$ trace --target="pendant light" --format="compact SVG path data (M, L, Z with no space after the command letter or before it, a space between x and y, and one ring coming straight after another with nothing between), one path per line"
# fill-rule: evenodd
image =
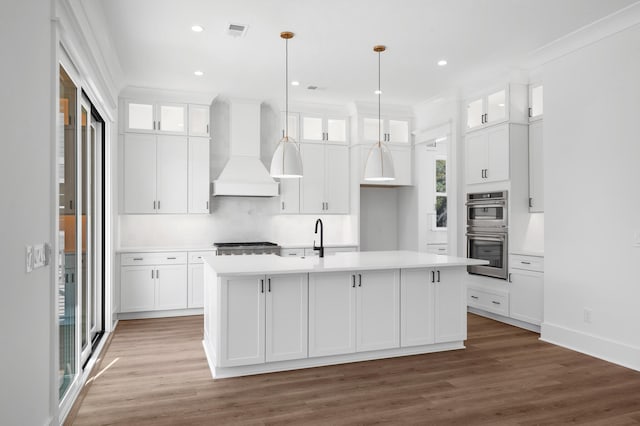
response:
M376 45L373 49L378 55L378 89L376 93L378 96L378 141L370 148L364 170L364 180L371 182L382 182L395 180L395 176L392 156L390 151L386 145L381 141L382 127L380 100L381 95L380 82L380 54L386 50L386 46Z
M288 112L288 89L289 85L288 76L288 41L295 35L291 32L285 31L280 34L280 37L285 40L285 134L278 144L272 158L270 170L270 175L275 178L301 178L303 174L302 171L302 161L298 144L288 133L288 123L289 119Z

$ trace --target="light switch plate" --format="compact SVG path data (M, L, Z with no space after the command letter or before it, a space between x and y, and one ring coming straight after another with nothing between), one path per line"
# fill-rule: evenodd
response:
M39 268L45 266L46 262L46 258L45 245L43 244L38 244L33 246L33 268Z
M26 272L28 273L32 272L33 268L34 260L33 251L33 247L31 246L26 246L26 252L25 256L26 262Z

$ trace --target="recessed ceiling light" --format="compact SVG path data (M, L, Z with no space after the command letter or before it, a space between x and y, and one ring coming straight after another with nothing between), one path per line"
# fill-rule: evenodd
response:
M374 94L379 95L383 94L382 93L382 91L377 89L377 90L374 91Z
M201 32L205 29L202 26L198 25L194 25L191 27L192 31L197 32Z
M194 75L198 76L202 76L204 75L203 71L197 70L194 73Z
M300 84L300 82L298 81L292 81L291 84L293 86L299 86Z
M443 66L447 65L447 61L443 59L441 61L440 59L437 63L438 66Z

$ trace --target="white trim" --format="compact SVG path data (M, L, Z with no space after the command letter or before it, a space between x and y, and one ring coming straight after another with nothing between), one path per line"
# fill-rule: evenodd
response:
M595 21L555 40L531 52L523 62L522 67L529 69L535 68L562 57L627 29L640 25L640 2L636 2L611 14Z
M452 120L448 120L448 121L412 132L415 138L415 145L419 145L429 143L434 140L444 137L448 140L451 136Z
M130 312L118 313L118 320L142 319L155 318L174 317L185 316L204 315L204 308L189 308L191 309L171 310L152 311L140 312Z
M286 361L231 367L216 367L214 360L215 351L213 347L209 347L204 339L202 342L213 379L217 379L266 373L301 369L346 363L375 360L396 357L415 355L461 349L465 348L464 341L458 341L409 347L404 347L347 354L330 356L307 358Z
M217 95L213 93L194 92L186 91L164 89L148 87L134 86L127 86L120 92L120 99L146 100L154 102L172 102L179 103L198 104L210 106Z
M543 322L542 327L542 332L540 340L560 346L619 365L635 370L640 371L640 347L630 345L616 341L547 322Z
M467 309L468 312L487 318L488 318L507 324L530 331L537 333L540 333L540 328L539 326L501 315L486 311L476 308L469 306Z

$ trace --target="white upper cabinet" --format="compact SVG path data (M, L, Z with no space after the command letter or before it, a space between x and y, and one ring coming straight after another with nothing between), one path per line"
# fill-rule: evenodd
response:
M331 144L306 143L301 145L301 151L303 166L303 177L300 181L300 213L347 214L349 210L349 154L347 146ZM281 206L286 201L281 199Z
M529 210L531 213L540 212L544 212L544 154L543 131L543 120L538 120L529 124Z
M154 103L129 100L126 103L125 113L126 123L125 131L130 132L155 133L159 133L183 135L187 133L187 113L188 109L187 104L171 103Z
M298 142L300 141L300 113L289 112L288 117L288 123L285 120L285 111L281 112L280 122L281 128L279 137L284 137L288 130L289 137L293 139ZM285 127L288 125L288 129Z
M205 214L210 212L209 207L210 193L209 189L210 175L210 163L209 159L210 149L210 139L205 137L188 137L188 197L189 203L188 212L196 214L201 212Z
M530 121L541 119L543 115L543 85L539 83L529 85L529 106L528 113Z
M465 137L466 179L466 184L473 184L509 180L509 125L505 124L469 134Z
M210 133L210 106L189 104L188 109L189 124L188 133L191 136L196 136L209 137Z
M390 181L378 181L372 183L377 186L408 186L412 185L412 147L409 145L387 144L387 147L391 153L392 160L394 165L395 179ZM372 182L364 180L364 171L369 152L374 143L374 141L369 144L359 146L360 164L359 179L360 177L360 184L371 186Z
M323 142L346 143L348 139L347 118L323 114L318 114L300 113L301 132L302 132L300 141L307 142Z
M468 131L507 121L516 122L526 122L526 104L527 90L525 85L511 84L500 88L488 91L481 95L468 99L466 103L466 127Z
M360 142L378 142L378 141L402 144L408 144L410 141L410 126L411 122L409 119L384 117L383 116L379 122L378 117L368 117L362 117L362 133L360 136Z

